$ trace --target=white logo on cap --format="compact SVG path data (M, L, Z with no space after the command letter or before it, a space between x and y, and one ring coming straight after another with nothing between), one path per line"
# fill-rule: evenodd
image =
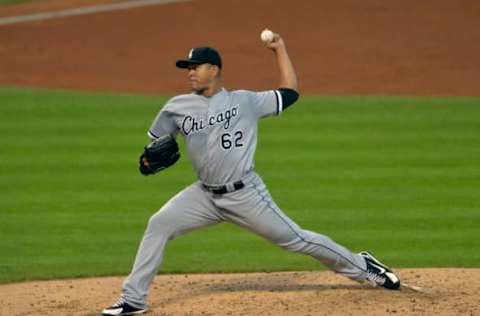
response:
M191 49L188 55L188 58L191 59L192 58L194 49Z

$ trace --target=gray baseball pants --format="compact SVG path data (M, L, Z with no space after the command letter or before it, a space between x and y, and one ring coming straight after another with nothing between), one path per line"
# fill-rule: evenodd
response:
M220 195L216 195L206 190L200 182L193 183L168 201L160 210L151 217L139 248L133 268L130 274L123 284L123 299L133 306L139 308L145 308L149 287L162 261L166 243L177 236L196 229L224 221L229 221L247 229L265 238L275 244L289 251L310 255L334 271L352 279L359 280L365 279L366 263L362 256L353 253L344 247L336 243L326 236L302 229L278 208L272 199L262 179L255 172L251 172L244 177L245 187L237 191Z

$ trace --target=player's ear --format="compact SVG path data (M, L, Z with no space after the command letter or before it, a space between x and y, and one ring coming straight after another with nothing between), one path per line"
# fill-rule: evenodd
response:
M221 73L221 70L219 66L215 65L211 65L213 72L214 77L220 77Z

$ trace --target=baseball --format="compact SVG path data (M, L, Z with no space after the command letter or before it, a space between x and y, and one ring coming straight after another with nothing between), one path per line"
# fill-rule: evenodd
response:
M271 42L274 38L274 34L271 30L267 29L263 30L260 37L263 42L267 43Z

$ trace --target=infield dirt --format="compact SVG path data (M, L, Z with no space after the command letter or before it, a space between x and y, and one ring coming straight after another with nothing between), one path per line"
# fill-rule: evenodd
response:
M286 39L290 54L298 71L301 93L336 95L369 94L394 95L455 95L480 96L480 2L468 0L439 0L435 1L399 0L351 0L329 1L304 0L294 5L290 1L198 0L111 12L0 26L0 84L11 84L84 90L123 91L157 94L176 94L186 90L185 73L174 67L174 60L185 57L192 46L211 45L218 48L225 60L223 73L227 87L233 89L270 89L278 83L274 57L260 42L260 32L266 27L278 32ZM117 1L96 0L51 0L0 8L0 17L63 9Z
M206 44L218 47L224 58L224 76L228 88L267 89L277 84L274 59L259 41L259 32L267 26L285 37L299 75L302 93L336 95L366 94L387 95L480 95L480 2L465 0L438 0L434 2L411 0L386 1L380 0L303 1L298 6L284 0L240 1L200 0L130 10L0 26L0 84L86 90L134 92L157 94L175 94L186 90L185 74L174 67L174 60L184 57L191 47ZM365 287L329 272L308 272L194 275L160 275L154 281L150 301L153 315L480 315L480 269L405 269L398 271L405 282L422 288L421 293L410 290L390 291ZM122 277L32 282L0 285L0 315L95 315L119 296ZM102 1L54 0L0 8L0 16L9 16L119 1Z

